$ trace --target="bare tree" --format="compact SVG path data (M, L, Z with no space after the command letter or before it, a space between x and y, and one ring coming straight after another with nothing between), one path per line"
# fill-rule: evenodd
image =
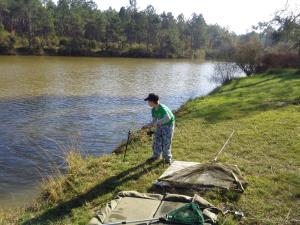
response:
M212 73L211 81L221 84L223 84L237 77L239 73L240 72L241 72L239 68L236 64L228 62L219 62L214 65L213 75Z
M263 53L263 47L261 43L258 39L254 37L250 37L249 40L243 41L238 43L235 48L234 60L235 60L237 66L246 73L247 77L257 72L260 66L261 57Z

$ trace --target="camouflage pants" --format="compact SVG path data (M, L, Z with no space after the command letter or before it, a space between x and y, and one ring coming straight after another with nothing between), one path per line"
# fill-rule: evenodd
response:
M162 153L164 160L169 161L172 159L171 149L171 145L173 136L174 129L174 125L163 125L165 126L158 127L154 135L154 137L152 147L153 153L152 157L155 158L159 158L161 153Z

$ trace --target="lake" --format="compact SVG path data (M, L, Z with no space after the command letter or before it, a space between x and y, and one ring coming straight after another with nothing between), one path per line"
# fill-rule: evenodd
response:
M150 110L148 106L143 100L150 92L154 92L161 96L161 102L175 110L187 100L193 98L207 94L218 86L210 79L213 69L213 63L184 60L149 59L105 58L10 56L0 56L0 205L10 206L23 204L36 195L38 185L42 178L52 174L53 168L59 168L63 170L65 166L63 158L67 149L74 147L78 149L85 155L89 154L99 156L105 153L110 153L127 135L128 129L138 129L150 120Z

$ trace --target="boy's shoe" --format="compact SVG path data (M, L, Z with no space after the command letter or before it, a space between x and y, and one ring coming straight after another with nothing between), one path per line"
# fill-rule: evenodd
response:
M172 164L172 160L171 159L169 160L164 160L164 163L171 165Z
M153 162L159 159L158 157L151 157L146 160L148 162Z

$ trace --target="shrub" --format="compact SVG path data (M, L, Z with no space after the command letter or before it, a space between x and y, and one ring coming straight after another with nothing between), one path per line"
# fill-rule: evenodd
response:
M15 36L5 31L0 31L0 52L3 53L9 54L10 52L14 50L14 46L16 42L16 40Z
M137 57L148 57L149 55L148 51L147 50L146 46L140 45L132 45L134 46L130 47L128 51L123 54L124 56Z
M0 32L2 32L6 29L4 29L4 24L3 26L2 22L0 22Z
M192 58L199 59L205 59L206 53L204 49L198 49L194 50L192 54Z
M298 55L294 53L268 53L264 55L263 54L261 62L264 69L273 68L287 68L285 67L295 68L299 66L299 62Z
M70 45L70 40L67 38L61 38L59 42L59 45L66 46Z
M97 47L97 41L95 40L89 40L88 43L87 47L90 49L96 49Z
M29 42L28 38L27 38L23 36L16 36L16 39L15 48L28 48L29 46Z
M32 50L34 54L39 55L43 55L44 51L43 53L43 49L45 42L42 37L34 37L31 42L31 50Z
M55 48L59 46L60 45L60 41L58 37L54 35L53 36L49 36L46 41L46 44L48 48Z

